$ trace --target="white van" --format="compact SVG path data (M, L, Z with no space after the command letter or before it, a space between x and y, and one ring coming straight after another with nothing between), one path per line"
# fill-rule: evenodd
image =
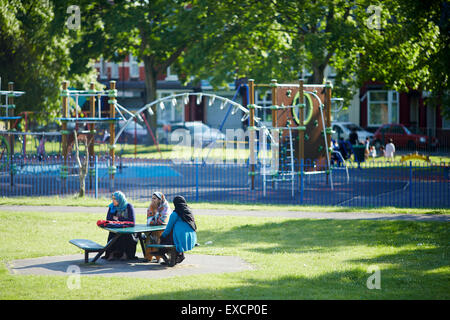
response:
M358 135L358 140L363 144L367 137L369 137L369 140L372 142L374 136L373 133L369 132L365 130L359 126L351 122L332 122L332 131L333 129L332 138L333 140L338 141L340 137L341 138L345 140L349 140L349 136L353 129L356 129L356 131Z

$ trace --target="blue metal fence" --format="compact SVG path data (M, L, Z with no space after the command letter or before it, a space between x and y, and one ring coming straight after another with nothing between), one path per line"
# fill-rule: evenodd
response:
M347 167L348 175L344 167L334 167L330 177L328 173L311 174L318 168L311 162L303 162L303 170L296 165L293 183L288 175L280 175L266 176L267 180L264 188L264 176L260 174L260 167L256 166L256 173L254 177L254 189L251 188L251 177L248 164L209 164L190 162L159 161L148 159L117 158L114 180L110 176L110 159L106 157L92 159L89 173L86 177L86 195L92 197L110 196L112 191L121 190L131 199L148 201L153 192L158 190L166 194L169 199L181 193L189 201L322 205L361 207L380 207L387 206L417 208L417 207L450 208L450 163L435 163L415 162L393 163L367 162L359 168L355 165ZM63 160L59 157L21 157L11 160L3 158L0 162L0 196L26 196L73 195L78 193L80 186L78 163L73 159L67 159L67 173L63 169ZM292 196L292 186L295 190Z

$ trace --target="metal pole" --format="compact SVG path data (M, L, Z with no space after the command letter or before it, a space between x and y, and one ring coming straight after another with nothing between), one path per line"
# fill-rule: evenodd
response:
M278 144L277 146L271 148L272 152L272 163L271 167L276 168L276 174L279 170L279 152L280 148L279 143L283 140L279 138L279 130L274 128L278 127L277 111L273 107L271 111L272 119L272 135L274 139L271 144ZM273 106L277 105L277 82L276 78L271 80L272 103ZM277 187L277 182L272 181L272 188Z
M88 171L89 179L89 188L92 189L92 183L93 185L92 176L92 172L91 168L93 167L93 161L95 154L94 143L95 127L95 123L92 123L88 125L90 131L88 135L88 139L89 143L88 148L90 160L89 158L89 167ZM95 118L95 96L91 96L90 99L90 117ZM91 81L90 86L90 91L94 93L95 87L95 83Z
M199 162L197 161L195 162L196 174L196 202L200 201L199 200Z
M115 120L112 120L115 118L115 114L116 86L116 81L110 81L110 88L108 96L109 96L110 116L111 119L110 126L110 155L111 160L109 169L110 177L110 191L113 191L114 187L114 181L116 169L115 164L115 147L114 143L115 139Z
M15 168L14 159L14 141L15 143L14 135L10 134L9 134L10 154L10 184L12 188L14 185L14 172ZM11 104L12 106L14 103L14 96L15 95L11 94L7 103L7 105ZM14 108L10 108L7 112L6 116L9 117L9 116L13 117L14 115ZM13 128L14 124L14 120L10 120L8 123L8 129L10 132ZM9 81L8 86L8 90L12 92L13 90L14 92L14 83Z
M325 96L326 102L325 100L326 116L326 121L325 125L323 129L326 133L326 148L328 173L330 177L331 188L333 191L333 185L332 172L330 164L331 150L331 102L332 86L330 81L329 80L326 84L325 91Z
M254 104L255 92L255 85L253 79L248 79L250 93L249 100L249 106L248 104L249 110L249 137L250 159L249 158L250 166L250 170L249 174L251 175L251 190L255 190L255 164L256 160L255 153L255 138L256 133L255 120L255 109Z
M94 163L95 167L95 197L97 200L98 196L98 157L99 156L95 155L95 165Z
M64 194L64 190L67 186L66 185L68 174L68 143L69 133L67 129L67 121L62 121L62 127L61 132L62 136L61 140L62 146L62 151L63 161L61 167L61 181L63 186L62 191ZM69 118L69 106L68 85L69 85L68 81L63 81L62 86L62 118Z
M300 160L300 203L303 204L304 190L303 176L304 174L304 160L302 157Z
M409 207L412 208L413 193L412 190L412 161L410 161L409 164Z

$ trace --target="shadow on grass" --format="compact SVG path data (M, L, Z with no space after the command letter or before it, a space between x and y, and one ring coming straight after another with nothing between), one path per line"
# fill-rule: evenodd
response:
M448 269L444 270L449 264L448 251L449 235L447 223L395 221L347 221L325 220L287 220L279 223L250 224L233 227L223 232L201 231L197 232L200 239L213 241L213 247L208 249L220 248L222 255L237 248L242 251L262 256L267 263L252 273L223 276L218 280L219 284L205 284L205 288L182 288L162 294L151 294L135 297L137 299L448 299ZM334 266L334 262L330 261L328 270L321 274L309 275L301 270L300 258L291 255L306 253L338 253L356 246L363 246L383 248L387 251L390 247L397 248L397 253L379 255L373 258L364 258L345 261L345 266ZM283 271L272 273L264 269L272 263L271 257L274 252L291 254L287 258L282 255L283 263L289 263L291 258L293 264L299 264L298 271L294 268L290 268L290 275ZM369 290L366 284L368 277L373 274L366 269L371 265L379 266L381 274L381 290Z
M400 268L383 268L380 273L380 289L371 289L367 287L368 278L373 274L360 269L356 269L345 271L333 271L317 277L309 277L298 275L283 276L267 279L259 279L252 275L234 285L212 286L205 285L205 288L199 288L191 289L186 287L162 294L147 294L135 297L132 299L166 300L164 299L191 300L201 299L210 300L266 300L333 299L450 299L445 281L447 277L442 274L429 274L423 275L409 274Z
M450 242L450 231L447 223L435 222L394 221L342 220L318 220L297 219L288 220L278 223L274 222L249 224L241 225L222 232L198 230L198 238L207 241L213 241L214 247L227 248L241 247L245 245L253 245L251 250L260 253L270 253L275 249L290 252L299 252L319 248L326 250L334 250L341 247L360 245L371 246L390 246L397 247L421 244L431 244L444 247ZM261 248L257 245L271 245L270 249Z

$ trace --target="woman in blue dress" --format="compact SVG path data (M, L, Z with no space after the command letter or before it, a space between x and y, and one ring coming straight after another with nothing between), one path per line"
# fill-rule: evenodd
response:
M183 196L175 196L173 202L175 208L170 216L169 221L164 232L161 236L161 244L170 244L174 245L178 254L176 259L176 263L180 263L185 259L184 252L193 249L197 242L197 237L196 232L197 228L193 214L191 210L188 206Z

